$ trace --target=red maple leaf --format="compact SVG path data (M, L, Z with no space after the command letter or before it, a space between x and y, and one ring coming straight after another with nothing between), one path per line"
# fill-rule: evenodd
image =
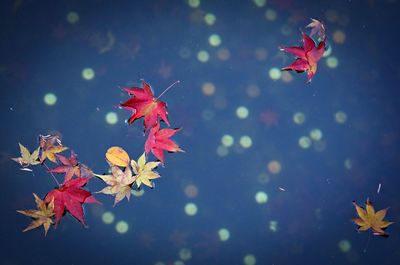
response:
M90 194L92 193L80 187L85 185L90 178L76 177L78 178L71 179L58 187L50 191L45 197L45 202L50 202L54 197L54 202L55 224L57 225L60 219L63 215L66 210L79 221L84 224L82 204L92 202L99 202Z
M69 180L74 176L81 177L81 172L80 165L76 158L76 155L72 150L69 158L62 155L60 155L56 154L57 157L61 164L51 169L49 169L49 172L58 173L65 173L64 179L64 183Z
M145 131L149 128L153 126L157 121L158 116L167 124L169 125L166 108L167 107L166 103L154 97L151 87L146 82L142 81L142 88L138 87L124 88L131 96L129 99L119 104L124 108L132 110L132 114L128 120L128 123L133 123L137 119L144 117L144 123Z
M169 128L159 129L159 123L156 123L150 130L148 137L145 143L145 150L146 154L151 151L155 157L163 163L163 150L170 152L184 152L177 144L169 138L175 134L180 128L171 129Z
M297 46L283 47L279 48L283 51L293 54L297 57L294 62L283 68L280 70L294 70L297 72L307 72L308 81L310 82L312 78L316 72L317 68L317 63L323 55L325 47L325 41L320 41L317 46L311 37L304 33L302 33L302 42L303 42L302 46Z

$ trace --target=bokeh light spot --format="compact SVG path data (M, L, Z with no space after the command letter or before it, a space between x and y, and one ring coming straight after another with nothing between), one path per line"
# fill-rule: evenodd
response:
M73 24L75 24L79 22L79 17L78 13L77 13L73 11L69 12L67 15L67 19L68 23Z
M267 9L265 13L265 16L267 20L272 21L276 20L277 16L277 12L275 10L271 9Z
M310 137L312 140L317 141L321 140L323 135L321 130L317 128L313 129L310 132Z
M214 94L216 89L214 84L210 82L206 82L202 84L202 90L203 94L208 95L206 96L210 96Z
M252 138L246 135L245 136L241 136L239 141L240 145L244 148L250 148L252 145Z
M208 61L209 59L209 53L207 51L203 50L199 51L197 54L197 58L199 61L204 63Z
M276 160L273 160L268 163L267 167L270 173L275 174L277 174L281 172L281 166L280 162Z
M276 232L278 229L278 222L274 220L271 220L269 223L269 230L273 232Z
M266 0L253 0L254 4L258 7L262 7L266 5Z
M188 0L188 3L190 7L195 8L199 7L200 5L200 0Z
M348 158L344 161L344 165L346 169L350 170L352 168L353 164L352 160Z
M217 147L217 151L216 151L218 156L223 157L228 155L229 154L229 150L228 147L221 145Z
M82 75L83 79L88 80L92 80L94 78L95 74L94 70L91 68L84 68L82 71Z
M131 194L135 196L135 197L139 197L144 196L142 195L146 192L145 191L144 189L136 190L132 189L131 192Z
M185 195L189 198L194 198L198 196L198 189L194 184L190 184L186 186L184 190Z
M346 36L344 32L340 30L336 30L333 34L333 39L336 43L341 44L343 44L346 38Z
M118 222L117 222L115 227L116 231L120 234L124 234L129 230L129 226L127 222L122 220Z
M217 51L217 58L223 61L225 61L229 59L230 57L230 51L226 48L219 48Z
M255 199L258 204L263 204L267 202L268 201L268 197L267 193L263 192L264 191L260 191L255 194Z
M56 104L57 100L57 96L55 94L51 93L47 93L47 95L46 93L43 99L45 104L49 106L52 106Z
M280 79L282 74L280 69L279 69L275 67L274 67L270 69L269 72L269 76L272 80L276 80Z
M299 125L304 123L306 119L306 117L304 113L300 112L296 112L293 116L293 119L294 123Z
M243 263L246 265L254 265L256 264L256 260L255 256L251 254L247 254L243 259Z
M218 234L220 241L226 241L230 238L230 234L229 230L225 228L222 228L218 230Z
M115 218L113 213L108 211L107 211L103 213L102 216L102 220L105 224L109 224L113 223Z
M217 34L214 34L210 35L208 40L210 45L214 47L216 47L220 45L222 41L220 36Z
M211 13L207 13L204 17L205 23L210 26L215 24L216 18L216 16L215 15Z
M236 110L236 114L238 118L243 119L247 118L249 114L249 113L248 109L244 106L239 106Z
M310 147L311 145L311 140L310 138L306 136L301 136L303 137L300 137L298 142L300 147L304 149L306 149Z
M263 184L267 184L270 180L270 176L264 173L260 173L257 177L259 183Z
M186 248L181 248L183 249L180 249L179 253L179 257L181 260L186 261L192 258L192 254L190 249Z
M252 84L246 87L246 92L248 96L254 98L259 96L261 92L260 88L256 85L254 84Z
M190 216L192 216L196 215L196 214L198 210L197 205L193 203L188 203L186 204L184 209L186 214Z
M334 118L335 116L335 121L340 124L344 124L347 120L347 115L346 113L342 111L339 111L335 113Z
M224 146L229 147L233 145L234 143L234 139L231 135L227 134L225 135L223 135L221 139L221 142Z
M341 251L345 253L350 251L351 247L351 243L347 240L343 239L345 240L341 240L338 242L338 246Z
M106 122L111 125L113 125L117 123L118 121L118 117L117 113L113 112L108 112L105 117Z
M330 68L337 68L337 67L339 63L337 58L333 56L329 56L326 60L326 65Z

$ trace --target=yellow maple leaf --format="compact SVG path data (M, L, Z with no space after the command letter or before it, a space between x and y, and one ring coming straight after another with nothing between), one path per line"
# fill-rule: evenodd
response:
M131 160L131 166L133 170L136 175L136 184L139 189L142 183L147 186L152 188L153 186L151 180L154 179L159 178L160 176L157 172L153 171L152 170L156 168L160 163L160 162L146 162L145 152L139 158L137 162L135 160Z
M119 167L115 166L111 166L111 174L106 175L93 174L101 179L109 185L97 193L115 195L114 207L118 202L120 202L125 196L129 201L131 193L131 184L135 181L136 177L132 175L132 171L127 166L123 172Z
M22 157L14 158L11 159L19 163L22 167L26 167L30 165L35 165L40 164L40 161L38 161L39 151L40 147L39 147L31 153L30 152L27 148L20 143L19 144L21 156Z
M383 230L393 223L395 223L384 220L388 208L382 209L376 212L371 202L367 197L365 204L365 209L361 207L353 200L353 204L359 217L351 219L359 226L358 231L365 231L371 228L374 235L378 235L386 237L389 236Z
M42 200L34 193L33 194L38 209L20 210L16 211L30 217L34 220L22 231L25 232L29 230L34 229L42 225L43 225L45 232L45 237L47 234L48 230L50 226L53 223L52 218L53 214L54 216L54 197L46 206L46 203Z

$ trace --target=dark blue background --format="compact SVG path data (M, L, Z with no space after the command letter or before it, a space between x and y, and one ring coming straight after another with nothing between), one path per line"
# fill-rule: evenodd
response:
M251 1L201 1L200 7L192 8L184 1L42 1L17 0L0 2L1 35L0 50L0 119L2 123L0 150L1 264L155 264L158 260L170 265L179 258L178 253L182 246L191 250L193 256L185 264L243 264L243 257L251 252L259 264L400 264L399 227L397 223L388 228L389 239L371 236L364 254L369 232L358 233L351 219L355 214L352 199L362 203L368 196L378 209L390 206L387 219L398 222L400 216L399 175L399 86L400 76L398 44L399 1L267 1L267 6L259 8ZM35 175L20 170L10 158L18 156L18 141L33 150L38 134L60 131L64 143L78 154L78 159L100 174L108 170L103 154L110 145L121 145L135 158L143 152L142 120L128 126L123 121L129 117L129 112L115 107L127 97L117 86L138 84L141 77L151 83L157 95L178 78L182 82L162 97L167 102L171 126L184 128L173 137L186 152L166 155L166 166L158 170L162 175L153 190L146 189L144 196L124 201L112 209L113 197L96 195L103 205L85 205L87 229L68 215L44 237L42 228L22 233L29 220L14 210L34 208L32 191L43 197L54 185L50 176L41 168L35 167ZM326 23L328 40L340 65L335 69L327 68L325 57L320 61L318 71L311 84L307 84L305 75L292 74L293 82L272 81L267 72L272 67L282 67L292 59L278 51L279 44L299 44L299 29L308 24L311 17L322 18ZM244 150L236 145L225 158L218 156L216 150L223 134L232 134L237 142L241 135L249 135L253 141L252 147ZM314 128L321 128L326 149L322 152L298 147L298 139ZM125 220L131 229L125 234L118 234L113 225L106 225L100 220L103 211L113 211L117 220ZM217 49L208 44L208 36L213 33L221 35L223 47L230 51L230 60L220 61L215 54ZM279 160L283 170L267 184L261 184L256 176L268 172L266 166L269 160ZM279 114L278 126L267 127L260 120L260 114L268 109ZM212 27L192 16L212 12L218 18ZM212 97L202 95L201 87L204 82L213 82L218 89ZM194 200L185 197L184 188L190 182L198 187L199 195ZM190 218L183 211L186 202L194 201L200 210ZM109 126L103 118L110 110L119 114L119 124ZM239 120L234 111L242 104L250 110L249 119ZM349 120L342 125L336 123L332 115L340 109L346 112ZM56 94L59 101L52 107L43 104L43 96L49 92ZM248 98L245 88L251 84L259 85L261 92L258 97ZM253 196L261 189L269 195L268 203L258 205ZM347 35L344 44L334 43L331 33L340 29ZM229 229L231 236L227 242L218 242L217 231L222 227ZM107 42L107 32L111 32L116 41L108 52L98 53ZM307 119L303 125L294 125L292 115L299 111L304 112ZM93 80L84 80L80 74L85 67L92 67L96 74ZM208 63L200 63L195 56L200 49L211 53ZM268 55L265 61L255 60L254 50L259 47L266 49ZM95 192L105 186L99 179L92 179L87 188ZM67 22L66 16L71 11L79 13L79 23L72 25ZM337 243L344 239L351 243L350 252L342 253ZM275 21L266 20L264 14L269 7L279 14ZM333 10L340 16L335 23L326 19L326 13ZM208 122L201 117L204 110L214 111L214 118ZM274 233L267 228L270 220L278 221L278 230ZM226 107L219 109L214 104L216 97L226 100ZM186 60L178 54L183 47L192 54ZM159 74L163 64L172 69L170 75ZM346 158L352 159L353 167L349 170L343 166ZM283 25L292 31L288 36L281 33ZM383 184L379 195L375 192L379 183Z

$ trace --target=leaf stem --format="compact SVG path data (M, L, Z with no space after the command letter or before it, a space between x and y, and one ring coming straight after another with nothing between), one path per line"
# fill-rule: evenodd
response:
M156 99L157 100L171 88L178 83L180 83L180 80L178 80L176 81L165 89Z
M43 164L47 169L49 173L50 173L57 185L58 186L60 186L60 184L53 173L49 171L51 169L45 164L47 163L43 163Z

